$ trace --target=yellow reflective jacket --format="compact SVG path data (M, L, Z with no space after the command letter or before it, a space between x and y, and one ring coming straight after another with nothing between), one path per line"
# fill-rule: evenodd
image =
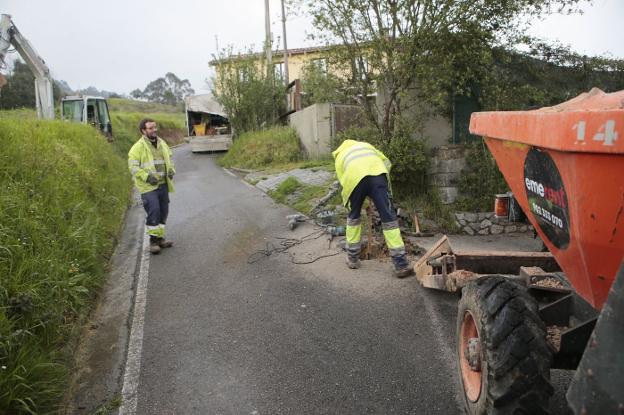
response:
M353 190L362 179L367 176L376 176L382 174L388 175L391 168L391 163L384 154L369 143L352 140L345 140L332 154L335 160L335 168L338 179L342 187L342 197L344 206L348 206L349 198Z
M149 146L152 145L142 136L132 147L128 154L128 165L136 187L142 193L146 193L157 189L159 185L152 185L146 182L150 173L156 175L157 173L152 152ZM161 146L163 157L165 162L166 172L172 171L175 175L175 169L171 159L172 153L170 149L164 140L158 137L158 146ZM165 175L169 193L174 191L173 181L166 175Z

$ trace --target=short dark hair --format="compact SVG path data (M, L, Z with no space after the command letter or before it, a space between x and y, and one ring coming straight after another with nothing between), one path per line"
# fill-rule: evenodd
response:
M139 132L141 133L147 128L145 127L148 122L154 122L156 121L150 118L145 118L141 120L139 124Z

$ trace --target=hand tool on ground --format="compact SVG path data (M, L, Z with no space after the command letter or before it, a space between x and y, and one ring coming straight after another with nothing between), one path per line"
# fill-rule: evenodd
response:
M345 227L341 226L336 226L330 225L324 228L327 235L328 245L328 249L331 248L331 242L335 236L344 236L346 232L345 231Z
M417 213L413 213L413 220L415 231L415 232L410 234L410 236L419 237L431 237L435 235L433 233L421 232L417 215Z
M297 226L298 223L306 222L307 218L305 215L299 214L292 214L294 215L290 215L286 216L286 217L288 221L288 226L290 230L294 230Z

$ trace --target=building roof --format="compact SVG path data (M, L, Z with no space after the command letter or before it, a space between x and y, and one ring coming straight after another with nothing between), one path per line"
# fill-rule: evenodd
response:
M288 56L301 55L326 51L332 48L334 46L316 46L312 47L287 49ZM255 53L239 54L232 57L236 59L250 57L263 57L265 54L265 52L259 52ZM271 51L273 56L283 56L284 52L280 49ZM222 59L214 59L209 61L209 65L215 65Z

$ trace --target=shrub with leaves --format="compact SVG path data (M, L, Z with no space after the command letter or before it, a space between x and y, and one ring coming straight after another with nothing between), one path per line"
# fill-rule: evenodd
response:
M409 128L404 123L401 128L397 128L390 140L384 139L380 129L374 126L351 128L337 135L332 147L337 148L345 139L350 139L367 142L373 145L385 154L392 163L391 176L391 184L396 197L404 197L423 194L427 192L428 186L427 172L429 167L429 158L425 141L413 138Z
M472 211L491 211L495 194L503 193L507 191L508 187L501 172L486 145L482 139L469 145L466 155L466 167L463 171L458 184L459 197L456 202L456 206L458 210Z
M302 98L303 108L317 103L337 103L341 104L352 103L353 99L350 99L346 91L346 82L314 61L311 61L303 66L301 81L304 94Z

